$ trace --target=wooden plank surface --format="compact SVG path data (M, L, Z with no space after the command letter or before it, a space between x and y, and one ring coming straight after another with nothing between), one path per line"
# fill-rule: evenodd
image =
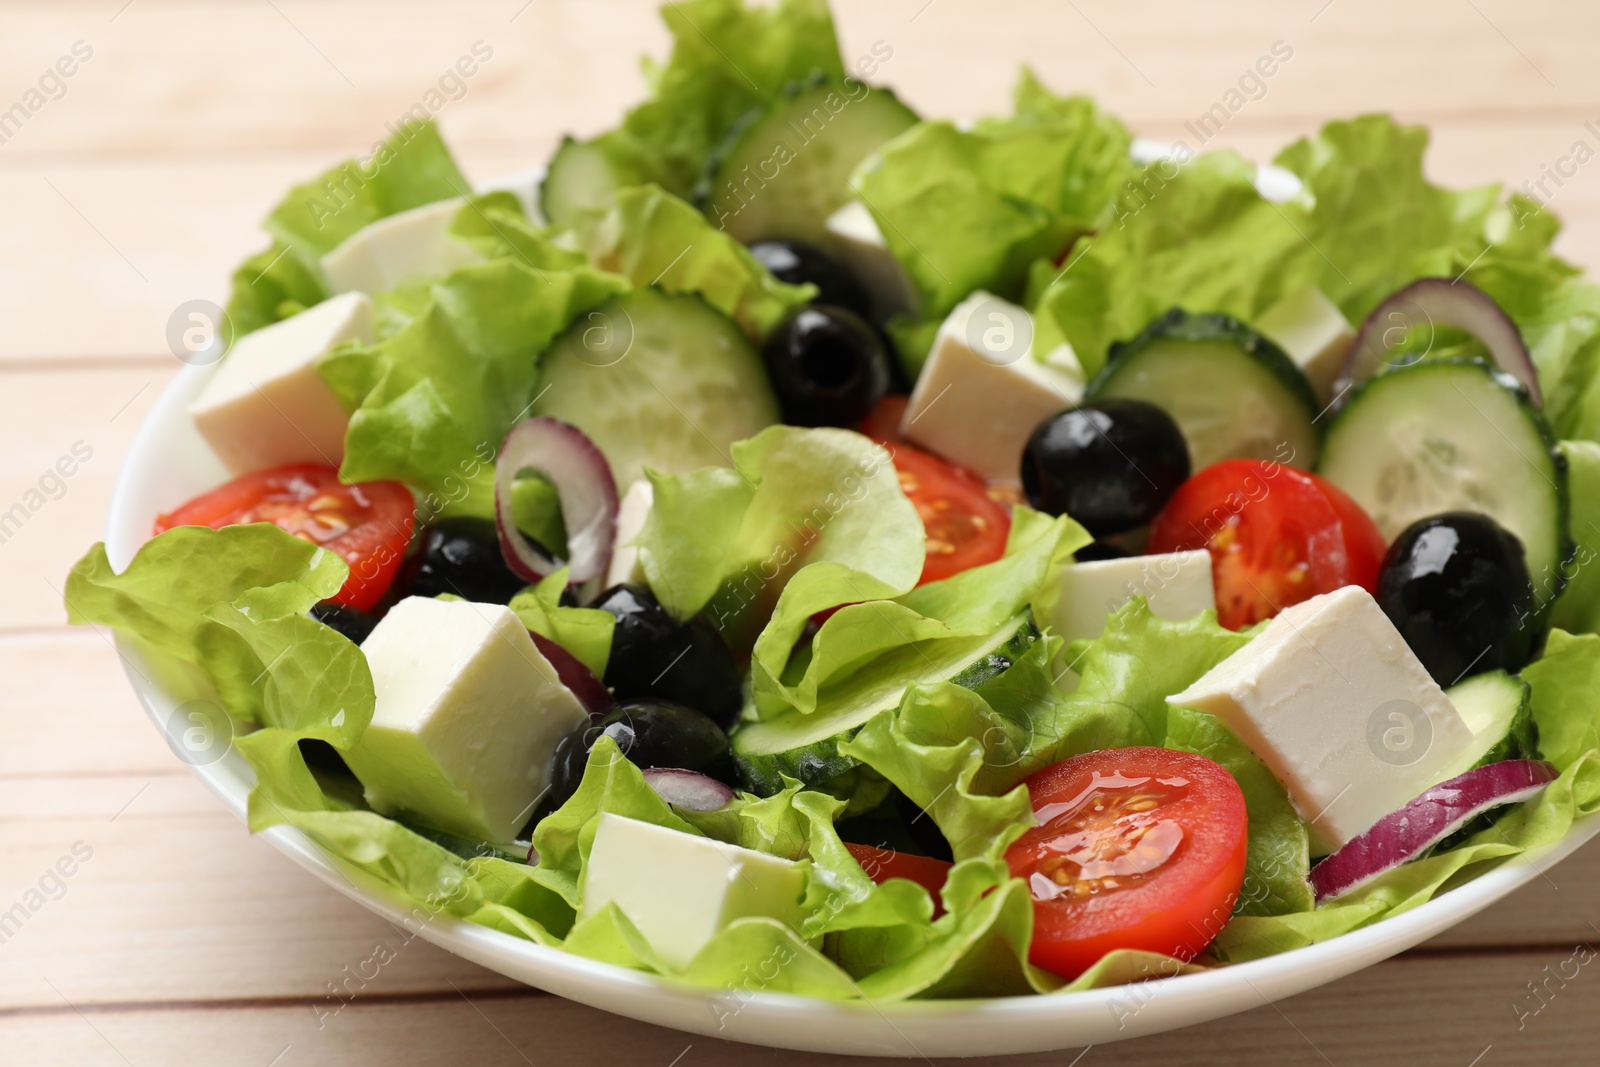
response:
M495 53L439 118L471 178L484 179L542 163L562 133L605 127L641 91L636 55L665 41L649 0L473 0L469 2L16 0L0 8L0 111L80 40L94 52L0 153L0 508L28 499L54 461L81 441L93 454L0 545L0 704L7 729L0 750L0 908L22 898L64 856L84 856L0 951L0 1062L24 1064L589 1064L811 1064L823 1058L736 1046L625 1021L531 990L414 940L348 1003L328 989L397 933L250 836L165 748L130 692L104 633L66 629L57 591L68 567L99 534L116 474L138 424L178 367L164 341L167 316L185 299L222 299L232 265L263 243L256 221L289 184L367 146L477 40ZM1238 0L1217 4L938 0L842 2L837 13L847 55L886 41L895 51L881 76L924 112L969 117L1002 108L1021 60L1059 89L1095 93L1146 137L1194 139L1189 127L1277 40L1295 54L1214 140L1261 160L1329 118L1380 108L1434 127L1431 174L1451 183L1535 181L1580 139L1598 148L1600 8L1582 2ZM1189 1031L1016 1063L1551 1064L1594 1062L1600 987L1588 971L1532 1001L1528 989L1600 933L1600 848L1589 847L1512 897L1416 951L1323 989ZM1569 257L1600 267L1600 183L1584 169L1555 192Z

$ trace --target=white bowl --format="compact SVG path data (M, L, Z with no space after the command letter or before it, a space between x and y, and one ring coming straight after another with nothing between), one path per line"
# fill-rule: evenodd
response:
M575 956L442 915L419 924L410 905L373 877L328 853L298 829L278 825L258 835L341 893L457 955L544 990L617 1014L694 1033L774 1047L846 1054L933 1058L1037 1052L1111 1042L1207 1021L1288 997L1360 970L1428 939L1513 892L1600 832L1599 815L1581 819L1561 842L1519 857L1413 910L1335 939L1258 961L1139 985L1037 997L882 1004L828 1001L768 993L724 994ZM226 475L183 412L214 368L190 366L165 391L136 437L115 489L106 540L112 564L121 569L145 540L157 514L224 480ZM176 707L196 695L150 680L158 675L131 641L119 640L131 681L157 729L164 731ZM240 754L232 749L216 762L192 769L241 820L254 774Z

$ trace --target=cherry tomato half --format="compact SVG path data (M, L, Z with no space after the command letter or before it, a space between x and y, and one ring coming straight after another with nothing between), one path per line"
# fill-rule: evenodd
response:
M930 857L904 853L862 844L846 843L846 847L874 883L880 884L892 878L906 879L920 885L929 892L935 902L936 912L942 911L940 893L953 864Z
M359 610L370 610L390 587L400 566L414 526L414 502L410 492L399 482L340 483L336 467L318 464L294 464L246 474L197 497L157 519L153 533L159 534L179 525L218 527L268 521L343 558L350 566L349 576L334 601Z
M1374 591L1387 544L1375 523L1344 491L1314 474L1267 461L1238 459L1221 462L1197 473L1180 487L1153 523L1145 551L1153 554L1204 548L1211 553L1219 623L1236 631L1271 617L1288 606L1351 584Z
M892 447L907 443L899 429L909 402L910 396L903 394L890 394L884 396L862 422L859 428L862 434Z
M1201 755L1154 747L1134 747L1085 753L1037 772L1026 781L1037 823L1005 852L1011 873L1029 883L1035 919L1030 961L1071 980L1114 949L1140 949L1190 960L1199 954L1228 920L1242 885L1248 835L1245 802L1238 785L1224 768Z
M908 444L898 430L909 398L902 395L886 395L861 424L860 431L889 449L902 487L921 517L927 533L927 552L918 585L946 578L969 568L996 561L1003 556L1010 529L1010 517L1001 493L991 489L980 477L959 466Z
M986 484L974 474L925 452L903 444L890 447L901 486L923 520L927 538L925 562L918 584L926 584L1002 558L1009 534L1010 518L1008 511L990 496Z

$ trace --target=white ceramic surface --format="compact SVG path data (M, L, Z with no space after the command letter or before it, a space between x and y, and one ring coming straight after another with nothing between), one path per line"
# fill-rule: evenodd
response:
M1168 1030L1248 1010L1343 977L1426 940L1518 889L1600 831L1600 815L1582 820L1563 841L1510 862L1412 911L1331 941L1251 963L1131 986L1041 997L886 1004L842 1003L758 992L719 993L588 960L444 916L420 919L382 883L327 853L297 829L279 826L258 835L344 895L451 952L541 989L618 1014L690 1032L774 1047L850 1054L929 1058L1033 1052L1104 1043ZM156 514L225 479L224 473L184 414L184 406L200 391L212 367L187 367L168 388L137 435L113 496L107 539L110 560L121 569L147 537ZM119 639L128 676L157 729L163 729L175 707L194 696L153 680L157 673L131 642ZM242 820L253 775L242 756L230 750L220 761L194 769L197 776ZM536 174L496 185L522 188Z

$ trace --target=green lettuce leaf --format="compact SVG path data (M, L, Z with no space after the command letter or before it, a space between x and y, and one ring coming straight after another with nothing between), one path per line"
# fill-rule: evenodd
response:
M637 286L653 285L671 293L694 292L736 323L757 344L776 326L815 295L815 286L793 286L778 281L742 244L715 226L693 206L653 184L618 191L613 210L594 227L587 243L594 266L624 276Z
M917 687L893 710L870 719L840 750L884 776L928 812L958 857L998 858L1032 820L1029 800L1019 783L1036 770L1087 751L1137 745L1156 745L1196 752L1222 764L1240 784L1249 811L1251 843L1242 912L1306 910L1312 904L1306 881L1308 847L1305 827L1291 807L1283 787L1240 741L1212 717L1187 709L1170 709L1165 702L1246 643L1250 636L1222 629L1209 612L1185 622L1168 622L1152 614L1141 597L1109 617L1104 635L1079 651L1082 682L1072 694L1062 694L1054 685L1051 662L1059 642L1052 638L1038 642L1001 675L973 692L951 684Z
M769 621L756 642L750 669L754 716L767 719L784 713L825 713L828 707L854 703L861 695L927 680L931 665L947 665L952 676L964 665L975 639L987 639L1008 620L1027 610L1032 598L1071 553L1088 542L1090 536L1069 518L1052 519L1020 506L1016 509L1004 558L919 587L893 600L883 600L859 579L813 564L800 571L783 591ZM862 601L839 610L823 623L798 661L795 649L814 613L846 601Z
M225 327L228 341L287 318L328 298L330 294L318 267L291 253L290 246L275 240L266 249L247 258L233 273Z
M717 813L679 812L661 799L607 737L592 749L582 782L573 797L539 824L533 839L539 862L526 875L556 894L576 913L581 906L586 866L600 813L609 812L695 835L704 833L728 842L801 862L806 873L805 918L797 930L769 920L741 920L724 929L681 972L664 964L625 917L611 907L575 922L564 945L568 950L632 968L677 975L704 984L736 988L741 969L777 953L789 957L796 972L769 988L836 998L858 995L849 976L818 950L823 938L840 931L928 922L933 906L925 890L905 881L877 887L848 853L832 825L843 803L792 782L780 794L762 799L745 794Z
M274 241L266 250L249 258L234 274L228 316L235 337L288 317L328 297L319 258L372 221L440 200L468 194L469 187L439 135L436 126L431 122L404 124L389 140L375 144L367 158L349 160L294 188L273 209L262 224Z
M1582 275L1581 270L1552 253L1551 246L1561 228L1556 218L1525 197L1515 195L1492 215L1487 229L1495 242L1457 265L1457 272L1489 294L1517 323L1538 370L1545 399L1544 413L1560 436L1590 440L1600 439L1600 288Z
M663 802L606 740L592 753L579 792L535 831L540 862L528 875L579 907L586 860L599 813L607 811L800 861L807 871L806 916L797 931L767 920L740 920L720 932L684 971L674 971L662 962L624 916L610 908L576 922L564 944L567 950L635 969L671 974L702 984L724 987L734 1006L746 990L803 992L814 996L892 1001L915 995L996 995L1054 988L1060 981L1027 966L1024 956L1033 918L1025 885L1010 878L1003 865L976 859L957 867L941 895L947 913L935 920L933 901L922 887L897 878L875 885L839 838L833 822L845 805L795 782L768 799L743 794L727 808L715 813L680 812ZM756 985L748 985L752 965L776 958L785 959L784 976L762 972Z
M616 617L605 610L564 606L559 601L567 585L567 568L562 568L540 581L536 586L513 597L509 605L528 629L560 645L592 671L597 678L603 678L609 657Z
M346 346L318 365L323 378L352 412L341 476L350 482L389 479L405 482L418 492L426 513L450 510L492 516L493 474L491 465L502 438L533 400L541 351L578 316L628 287L622 279L584 267L562 272L533 269L514 256L458 269L430 286L430 299L424 311L397 333L371 346Z
M840 748L842 752L879 772L928 813L950 844L956 859L980 858L997 859L1033 822L1027 791L1018 786L1016 736L1027 732L1028 723L1014 721L993 709L979 694L948 682L911 688L896 711L877 715Z
M1311 911L1315 901L1307 878L1309 866L1309 834L1306 824L1293 809L1284 786L1244 743L1214 716L1187 708L1173 708L1169 713L1163 747L1198 753L1220 764L1235 778L1245 799L1249 825L1245 879L1234 909L1234 915L1279 915Z
M783 0L772 6L748 6L740 0L694 0L665 6L661 14L674 40L671 54L665 65L645 67L652 96L628 112L620 126L589 142L606 156L615 189L652 183L683 199L691 196L713 151L721 145L736 121L755 108L771 103L791 84L819 71L835 79L845 76L831 15L824 0Z
M432 122L405 124L387 141L375 146L372 154L364 160L348 160L306 183L293 187L269 214L263 224L268 233L303 258L320 257L374 221L444 199L467 195L471 189Z
M1096 227L1105 216L1116 190L1133 174L1128 130L1085 97L1056 97L1025 69L1016 92L1014 116L987 119L966 131L949 122L925 122L884 147L853 176L852 186L873 214L889 248L907 272L919 294L923 321L936 323L959 301L980 287L1009 298L1020 298L1031 263L1056 257L1077 237ZM915 352L927 349L901 325Z
M178 527L147 542L121 574L112 572L99 544L73 569L65 592L71 622L107 625L134 639L169 692L188 697L177 710L222 707L206 724L221 732L184 756L192 761L221 757L217 746L230 743L250 762L258 778L248 803L252 830L287 822L308 832L346 865L346 878L362 871L397 889L415 903L418 922L443 912L467 916L481 908L485 894L462 859L399 824L326 794L301 755L299 741L312 738L345 750L370 722L375 696L365 657L344 636L302 613L340 588L348 571L342 560L268 523L222 528ZM201 679L166 670L168 663L196 667Z
M1228 150L1201 155L1181 167L1169 162L1153 164L1133 181L1140 191L1118 200L1115 223L1075 249L1062 269L1040 264L1032 280L1036 351L1046 351L1062 341L1070 343L1086 373L1098 371L1112 342L1131 337L1156 316L1174 305L1198 311L1226 311L1249 322L1306 279L1315 269L1305 261L1304 209L1294 205L1274 205L1262 199L1253 186L1255 167Z
M1301 139L1280 152L1274 163L1299 175L1313 201L1300 256L1316 272L1311 279L1354 322L1358 322L1394 291L1415 278L1433 275L1456 276L1458 255L1471 259L1487 248L1486 223L1499 194L1496 185L1456 191L1434 185L1424 176L1424 157L1429 137L1426 127L1399 125L1386 115L1370 115L1326 124L1316 137Z
M247 594L254 609L271 618L307 610L313 604L338 592L349 572L344 560L267 522L213 529L193 526L178 526L145 543L122 573L113 571L102 544L97 544L72 569L64 592L70 624L95 624L115 627L138 636L146 646L190 662L198 662L194 633L202 614L216 604L228 604Z
M547 228L537 226L528 219L519 200L509 192L493 192L471 198L452 221L450 233L474 245L488 259L511 258L534 270L573 271L585 265L588 259L581 251L558 244Z
M1485 228L1497 194L1492 187L1456 193L1430 184L1422 174L1426 129L1399 125L1386 116L1371 115L1326 125L1318 135L1289 145L1275 162L1299 175L1305 187L1301 195L1285 205L1267 202L1253 187L1255 167L1229 151L1186 155L1148 167L1118 199L1113 220L1055 273L1037 269L1031 284L1039 351L1065 339L1090 374L1102 367L1110 343L1129 337L1173 305L1197 312L1225 312L1248 322L1300 287L1316 284L1352 321L1359 321L1392 291L1421 276L1450 273L1486 248Z
M920 518L902 491L887 451L861 435L842 430L776 426L732 447L735 469L709 468L678 476L650 474L655 496L647 523L638 540L642 565L657 598L677 617L686 618L704 611L733 647L749 648L756 632L782 599L787 633L813 613L848 602L897 595L914 586L923 562L924 534Z

